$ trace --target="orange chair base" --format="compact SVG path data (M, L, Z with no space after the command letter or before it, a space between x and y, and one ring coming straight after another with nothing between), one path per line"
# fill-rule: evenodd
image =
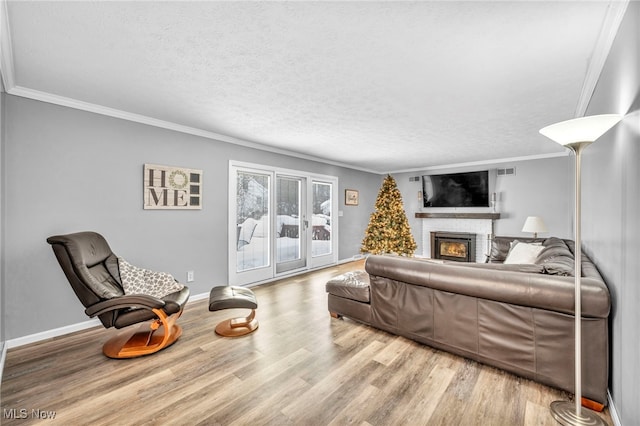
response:
M595 401L582 397L581 400L581 404L582 406L590 409L597 412L602 412L604 409L604 405Z
M220 323L216 326L215 331L218 334L225 337L237 337L249 334L256 330L259 326L258 322L255 318L255 310L252 310L249 316L245 318L236 318L227 320Z
M138 328L134 328L114 336L103 345L103 352L105 356L116 359L131 358L152 354L161 350L175 343L182 333L182 328L175 323L181 312L173 315L169 317L162 311L154 309L159 319L149 324L144 324Z

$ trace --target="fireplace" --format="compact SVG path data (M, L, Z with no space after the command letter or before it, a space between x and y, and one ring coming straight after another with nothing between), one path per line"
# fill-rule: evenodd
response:
M469 233L431 232L431 258L464 262L474 262L476 254L476 235Z

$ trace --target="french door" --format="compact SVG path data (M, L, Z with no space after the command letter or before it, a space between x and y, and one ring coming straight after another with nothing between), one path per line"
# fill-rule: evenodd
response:
M230 162L229 187L229 281L233 286L270 280L277 276L319 267L337 262L337 221L332 212L337 212L337 177L315 175L299 171L286 170L235 162Z
M306 199L306 179L302 177L276 175L276 208L277 212L275 233L276 251L276 274L306 267L306 255L308 223L304 200Z

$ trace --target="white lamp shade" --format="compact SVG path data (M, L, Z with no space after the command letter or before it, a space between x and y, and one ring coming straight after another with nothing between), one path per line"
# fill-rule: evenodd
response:
M524 225L522 229L522 232L540 233L548 231L541 217L533 216L529 216L526 220Z
M604 114L602 115L589 116L569 120L550 125L540 130L541 134L562 145L568 145L573 143L586 142L593 142L609 130L621 120L623 116L616 114Z

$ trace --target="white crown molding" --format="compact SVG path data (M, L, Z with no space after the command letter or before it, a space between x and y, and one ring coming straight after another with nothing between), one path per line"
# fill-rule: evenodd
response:
M337 166L372 173L380 173L377 171L356 167L346 163L338 162L282 149L267 146L262 144L183 125L129 112L52 94L14 85L5 89L8 94L85 111L166 129L242 146L269 152Z
M474 166L510 162L531 160L567 156L569 151L548 154L487 160L472 162L402 170L388 171L374 170L356 167L350 164L338 162L272 147L204 130L178 124L120 110L39 91L18 86L14 86L6 92L13 95L103 115L184 133L264 151L337 166L379 175L384 175L388 173L399 173L428 170L435 170L459 167Z
M239 144L254 145L264 148L263 146L231 137L195 128L157 119L150 117L121 110L57 95L15 85L7 89L7 93L12 95L80 110L148 125L193 135L230 143Z
M609 2L608 8L591 58L588 66L585 78L575 112L575 117L583 117L585 114L606 61L629 3L629 0L614 0Z
M447 169L477 166L495 165L496 164L535 160L568 156L571 151L566 150L562 152L518 157L502 158L472 162L443 165L434 166L422 168L418 168L392 171L386 173L405 173L414 172L431 171Z

